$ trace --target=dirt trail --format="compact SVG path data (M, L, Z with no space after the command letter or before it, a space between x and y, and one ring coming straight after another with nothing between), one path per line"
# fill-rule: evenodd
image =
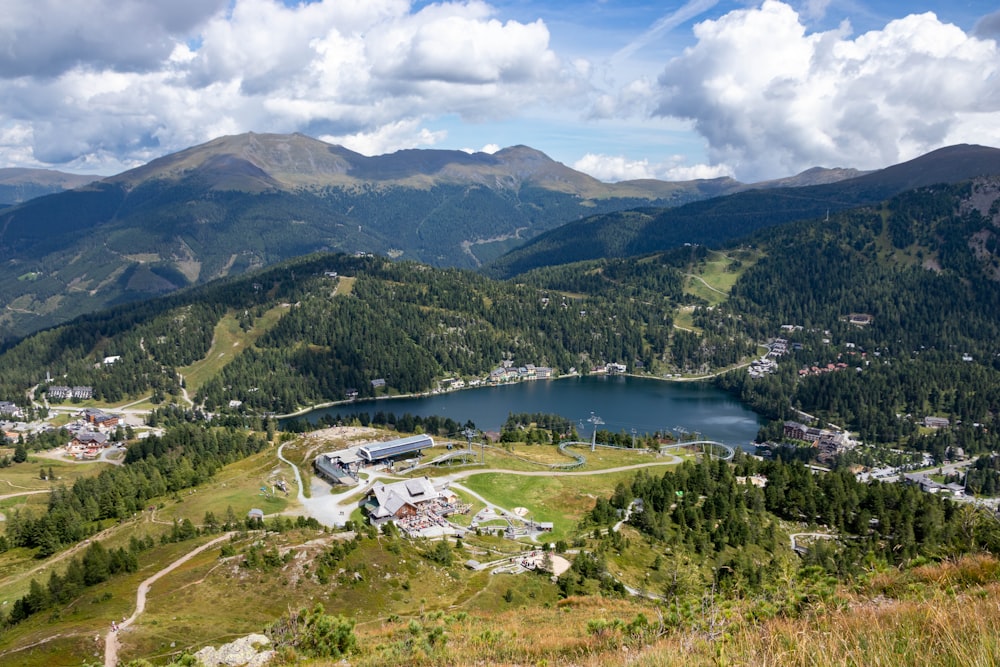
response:
M117 626L117 631L113 629L108 631L105 638L105 654L104 663L105 667L113 667L117 666L119 645L118 640L118 632L131 625L145 609L147 594L153 583L197 555L230 538L236 532L228 532L194 549L143 581L139 586L137 591L136 608L130 617Z
M17 492L5 494L0 495L0 500L4 500L9 498L23 496L39 494L48 493L52 492L48 489L41 489L39 490L33 490Z

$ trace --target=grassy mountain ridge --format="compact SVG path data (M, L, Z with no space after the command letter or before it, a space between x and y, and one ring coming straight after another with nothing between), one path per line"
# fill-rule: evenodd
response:
M659 251L689 243L719 245L746 235L757 229L803 219L822 217L827 214L881 201L901 192L940 183L959 183L982 175L1000 174L1000 149L971 145L959 145L938 150L905 163L837 182L796 188L778 187L745 191L667 209L643 209L641 220L628 219L616 212L598 215L565 225L540 235L488 265L485 270L492 276L509 277L540 266L604 257L619 257Z

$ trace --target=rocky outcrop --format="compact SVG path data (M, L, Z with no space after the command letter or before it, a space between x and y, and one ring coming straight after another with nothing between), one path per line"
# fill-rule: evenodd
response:
M259 634L253 634L216 648L206 647L198 651L194 656L199 665L206 667L260 667L267 663L274 655L275 651L263 648L271 643L266 636Z

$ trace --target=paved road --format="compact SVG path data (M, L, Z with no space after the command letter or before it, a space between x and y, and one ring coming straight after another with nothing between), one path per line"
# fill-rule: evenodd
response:
M105 652L104 663L105 667L116 667L118 660L117 655L119 650L118 633L135 622L139 615L144 611L148 592L153 583L197 555L230 538L236 532L228 532L194 549L170 564L142 582L137 589L136 608L130 617L117 626L117 631L109 630L105 638Z

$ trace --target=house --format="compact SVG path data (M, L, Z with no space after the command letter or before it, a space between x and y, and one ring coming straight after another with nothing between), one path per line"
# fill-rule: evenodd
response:
M924 418L924 426L928 428L946 428L950 425L950 421L948 418L928 416Z
M116 427L120 420L120 416L103 412L102 410L95 408L86 408L81 413L82 417L89 423L99 428L110 429Z
M79 400L87 400L93 397L93 390L91 386L74 386L71 391L71 398Z
M389 484L379 482L374 485L363 507L373 523L382 523L386 521L406 518L416 515L422 505L442 498L441 492L435 488L428 477L423 477Z
M108 444L108 439L106 435L100 433L85 431L81 431L74 436L73 440L67 444L66 449L67 453L78 459L97 459L100 453Z
M23 413L19 406L12 402L6 401L0 401L0 415L15 417L22 417Z
M72 397L72 389L67 386L60 386L52 385L54 386L49 386L46 393L49 400L65 400Z
M378 378L371 381L371 387L376 388L386 387L386 380L383 378Z
M102 365L112 365L122 359L120 355L116 355L114 356L110 356L103 358Z
M257 519L258 520L263 521L264 517L264 511L258 508L251 508L247 514L247 518L251 520Z
M102 433L89 431L82 431L75 434L70 444L78 446L95 446L104 447L108 442L108 436Z
M808 427L800 423L792 421L785 421L783 428L783 434L785 438L796 440L806 440L806 436Z

